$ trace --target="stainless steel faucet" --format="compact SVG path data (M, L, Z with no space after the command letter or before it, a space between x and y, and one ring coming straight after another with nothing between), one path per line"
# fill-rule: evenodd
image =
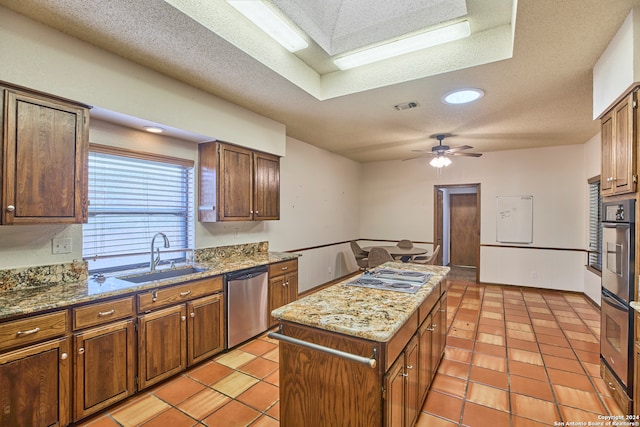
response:
M157 255L154 260L154 250L155 240L159 235L163 237L164 241L164 248L169 248L170 246L169 241L167 237L164 233L160 232L155 234L151 241L150 258L150 272L154 272L156 268L160 261L160 250L161 249L157 248Z

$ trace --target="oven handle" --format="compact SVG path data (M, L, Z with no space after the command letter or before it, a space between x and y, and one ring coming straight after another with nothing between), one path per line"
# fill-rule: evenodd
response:
M628 311L628 307L625 305L621 303L616 299L609 295L603 289L602 296L603 298L607 299L609 304L620 310L624 311Z

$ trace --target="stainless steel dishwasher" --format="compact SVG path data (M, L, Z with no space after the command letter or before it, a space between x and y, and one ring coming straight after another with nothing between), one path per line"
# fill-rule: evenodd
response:
M268 304L268 270L266 265L226 274L227 298L227 347L231 348L267 330L268 324L267 308Z

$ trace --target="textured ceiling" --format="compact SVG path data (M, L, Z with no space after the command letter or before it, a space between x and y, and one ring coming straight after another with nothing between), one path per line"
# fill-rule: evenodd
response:
M466 0L466 8L473 35L465 40L345 72L335 70L326 51L315 41L306 51L293 55L278 46L222 0L106 0L95 3L84 0L0 0L0 4L42 23L287 125L287 135L361 162L411 158L413 149L427 149L436 142L427 136L437 133L453 133L448 145L473 145L476 152L583 143L598 132L598 123L592 120L592 68L632 7L640 5L640 0L519 0L514 14L510 13L515 2L504 0ZM460 87L479 87L487 93L479 102L463 106L443 105L440 100L443 94ZM416 100L421 107L396 112L394 104ZM423 5L421 1L398 0L418 14ZM371 3L334 0L325 3L333 7ZM390 16L396 25L405 21L410 29L413 19ZM296 1L307 9L325 2ZM374 39L357 37L358 43ZM360 16L350 11L351 21Z

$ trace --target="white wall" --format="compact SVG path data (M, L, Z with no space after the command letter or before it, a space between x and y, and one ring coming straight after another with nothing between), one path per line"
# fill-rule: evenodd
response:
M593 119L598 118L610 108L618 98L640 81L640 9L636 8L631 11L595 65L593 71Z
M360 236L370 239L391 239L408 238L419 241L433 241L433 186L439 185L480 183L481 205L481 245L500 245L496 240L496 197L504 195L533 195L533 243L520 248L482 247L480 258L480 278L482 282L520 285L579 291L583 290L586 238L584 231L587 223L585 192L586 184L583 145L555 147L485 153L481 158L454 158L451 166L438 170L428 165L428 160L420 159L407 162L396 161L372 163L363 165L362 206ZM568 250L540 250L533 247L564 249Z
M589 178L600 175L601 167L601 134L599 133L584 144L584 154L585 174L584 179L585 183ZM584 271L584 293L595 302L601 304L601 277L585 268ZM585 189L585 238L588 245L589 237L588 222L589 218L588 205L589 201L588 186Z

